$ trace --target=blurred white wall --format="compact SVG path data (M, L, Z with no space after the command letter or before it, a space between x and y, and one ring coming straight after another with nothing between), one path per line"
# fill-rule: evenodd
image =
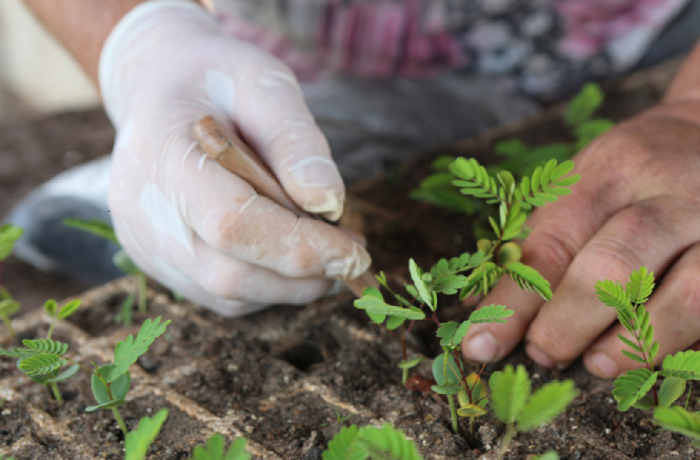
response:
M95 89L72 57L40 25L20 0L0 0L0 86L4 91L0 98L0 117L11 118L13 114L40 113L48 113L99 105L100 101Z

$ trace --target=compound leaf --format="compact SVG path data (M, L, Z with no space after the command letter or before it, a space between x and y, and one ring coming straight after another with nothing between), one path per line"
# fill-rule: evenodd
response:
M455 347L459 345L462 339L468 331L471 325L471 321L463 321L461 324L450 320L450 322L442 323L435 334L441 338L440 345L444 347Z
M654 414L654 421L664 429L682 434L700 441L700 414L687 411L683 408L678 406L668 408L660 407L655 409Z
M674 355L669 355L664 359L661 374L666 377L678 377L687 380L700 380L700 352L691 350L683 352L679 352Z
M515 312L512 310L507 310L505 305L493 305L485 306L472 312L469 318L469 321L474 324L481 323L489 323L493 322L500 323L506 323L505 318L512 316Z
M495 417L504 423L508 424L512 424L521 412L527 401L531 392L531 383L527 372L524 366L520 365L515 370L512 365L507 365L503 371L497 371L492 374L489 380L489 386L491 389L491 404Z
M22 359L19 365L21 371L30 376L41 375L45 375L66 364L66 360L61 358L61 356L56 354L39 354Z
M659 372L652 373L649 369L644 368L629 371L624 375L617 378L614 383L613 395L618 402L618 410L622 411L626 411L639 400L643 398L656 382Z
M354 424L349 427L343 427L333 438L328 444L328 449L322 453L322 460L365 460L369 454L365 446L358 438L358 427Z
M165 420L168 415L168 409L160 409L152 418L146 417L141 418L138 424L137 429L128 433L125 439L124 448L125 446L125 460L141 460L145 459L148 449L159 433Z
M636 305L642 304L646 303L652 292L655 286L654 277L654 273L649 271L646 267L642 266L631 274L625 288L631 302Z
M415 445L411 440L407 439L404 433L388 424L385 424L380 428L369 426L364 427L358 430L358 437L367 450L371 458L377 460L423 460L423 458L418 452Z
M563 381L554 381L546 384L532 394L520 413L515 417L520 431L528 431L543 424L548 423L564 411L571 402L580 392L574 387L574 382L570 380Z
M168 320L162 323L159 315L155 320L147 319L143 324L136 338L130 335L124 340L119 342L115 347L114 360L114 367L106 374L102 375L108 383L113 381L126 372L131 364L133 364L139 357L147 352L148 348L153 342L158 337L164 333L167 325L172 321Z
M518 262L512 262L505 265L506 271L519 286L520 288L540 295L545 300L550 300L552 297L552 293L549 282L533 268Z

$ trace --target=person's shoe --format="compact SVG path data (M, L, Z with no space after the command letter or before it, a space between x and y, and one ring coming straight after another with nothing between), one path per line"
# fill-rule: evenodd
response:
M115 243L87 232L63 225L64 218L74 218L84 220L97 220L111 224L111 219L107 206L107 194L112 157L106 156L63 172L33 191L13 208L3 221L23 228L25 233L16 244L13 255L43 271L66 275L89 285L97 285L124 275L112 262L112 257L120 249Z

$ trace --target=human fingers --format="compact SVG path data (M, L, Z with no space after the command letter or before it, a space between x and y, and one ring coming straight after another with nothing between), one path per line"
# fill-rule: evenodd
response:
M616 319L616 312L602 304L595 295L595 283L602 279L625 282L631 273L643 265L657 273L663 273L686 249L697 241L698 236L695 230L700 223L700 217L692 203L670 196L659 196L633 205L619 212L584 246L568 269L552 299L544 306L530 326L526 339L528 344L526 350L535 361L546 367L564 367L585 351L610 325Z
M696 243L689 249L682 256L665 275L646 305L650 318L650 323L654 328L654 340L659 342L659 349L654 362L657 365L661 363L665 356L700 345L700 330L698 326L700 319L700 244ZM614 378L628 370L639 368L640 364L623 355L622 350L631 351L618 337L618 333L632 340L629 333L619 323L605 333L589 348L584 357L584 362L589 372L604 378Z

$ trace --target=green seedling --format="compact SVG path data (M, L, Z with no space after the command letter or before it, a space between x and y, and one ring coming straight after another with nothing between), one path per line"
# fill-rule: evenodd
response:
M613 394L621 412L633 407L645 410L655 408L655 421L662 427L687 434L695 432L694 438L700 437L700 425L698 415L687 411L687 399L685 407L669 407L684 394L688 381L700 380L700 352L690 350L666 356L663 361L662 369L656 369L654 363L658 354L659 344L654 338L654 328L650 321L650 316L645 306L652 294L655 286L654 273L642 266L631 274L629 280L624 287L621 283L608 280L596 282L596 293L601 302L616 309L619 321L627 331L627 336L618 333L618 337L630 350L621 351L625 356L644 366L630 371L615 380Z
M475 295L486 295L502 276L510 276L522 289L538 294L545 300L552 298L552 292L548 281L532 268L520 262L520 248L514 240L522 237L527 212L570 193L570 187L579 180L579 176L570 174L575 165L569 160L560 164L555 160L549 160L546 165L537 167L532 174L518 181L508 171L499 171L494 177L474 159L457 158L448 166L455 184L463 195L479 198L498 206L497 217L488 217L493 234L490 238L479 241L476 254L465 253L449 260L443 258L428 271L422 270L413 259L408 262L412 283L404 285L408 296L397 294L389 285L383 272L377 276L378 283L395 299L396 304L387 303L379 289L367 288L360 299L354 302L355 307L365 310L371 320L395 335L403 344L403 359L399 365L402 370L402 382L406 383L409 369L420 362L420 358L409 360L407 356L406 341L415 321L425 320L432 321L438 326L437 334L444 353L434 361L433 373L438 385L433 387L434 391L446 395L450 406L453 431L458 431L457 415L469 417L472 430L474 418L486 413L486 393L480 391L482 367L478 373L467 374L459 356L461 342L473 323L503 322L514 313L502 305L490 305L473 312L467 321L441 323L438 317L438 294L453 295L459 293L460 299ZM461 393L460 408L455 407L453 396Z
M147 451L158 435L169 413L168 409L162 409L152 417L142 417L138 423L137 429L127 434L124 442L125 454L125 460L145 460Z
M138 358L147 352L149 347L155 339L164 333L170 320L161 323L160 315L155 320L147 319L142 325L136 339L131 334L124 340L119 342L115 347L113 363L101 366L92 363L94 370L88 370L91 374L91 386L94 398L98 404L86 408L87 413L97 410L112 410L117 421L125 436L127 435L127 428L117 408L126 403L125 399L131 384L131 376L129 368Z
M502 459L513 437L519 432L524 432L548 423L562 413L571 402L579 393L571 380L549 382L532 394L532 384L523 365L519 365L516 370L509 364L503 371L494 372L488 382L491 389L491 406L495 417L506 425L506 433L498 452L498 459ZM546 453L550 457L554 453Z
M16 335L11 323L11 317L20 310L20 303L13 299L10 293L3 285L3 279L4 265L6 260L11 254L15 244L19 238L23 235L24 231L19 227L9 224L4 224L0 226L0 318L3 322L14 340Z
M369 426L359 428L354 424L349 427L343 427L329 443L327 448L322 454L322 460L423 460L414 443L401 431L387 424L380 428ZM206 447L198 446L194 449L193 456L188 460L251 460L251 455L246 450L246 438L239 438L232 443L228 451L224 452L224 437L218 433L211 436L207 442Z
M519 139L508 139L500 141L494 147L495 153L504 159L498 166L488 167L487 171L493 175L502 170L509 171L518 179L531 175L537 166L553 159L562 162L571 158L597 137L614 126L613 121L593 117L603 102L603 93L596 84L589 83L570 102L565 113L564 120L566 125L571 131L573 142L550 144L532 148ZM480 202L462 194L453 185L454 178L449 168L455 158L448 156L441 156L430 165L434 172L421 182L418 188L411 192L411 196L415 199L429 202L454 211L474 217L474 235L479 238L488 234L487 218L491 211L487 203Z
M17 358L17 367L33 381L51 388L55 398L60 403L63 399L57 385L59 382L68 380L76 374L80 366L64 355L68 350L68 345L51 339L54 328L57 320L64 319L70 316L80 307L81 301L77 299L68 302L59 308L55 300L51 299L45 302L44 311L51 319L51 324L46 339L28 340L23 341L24 348L16 348L12 350L0 349L0 355L5 355ZM71 366L60 371L60 368L69 362L73 362Z
M227 451L225 451L225 441L221 434L216 433L209 438L205 447L200 446L194 447L193 456L188 460L250 460L251 456L246 450L247 439L243 438L238 438L233 442Z
M64 225L91 233L104 238L120 246L120 250L113 256L113 262L123 273L136 276L138 283L137 295L130 294L125 300L122 306L122 312L114 318L126 326L131 325L132 312L135 300L138 299L139 312L145 312L147 305L147 280L146 276L133 262L122 248L117 239L114 229L109 225L103 222L94 220L89 221L72 218L68 218L63 221Z

